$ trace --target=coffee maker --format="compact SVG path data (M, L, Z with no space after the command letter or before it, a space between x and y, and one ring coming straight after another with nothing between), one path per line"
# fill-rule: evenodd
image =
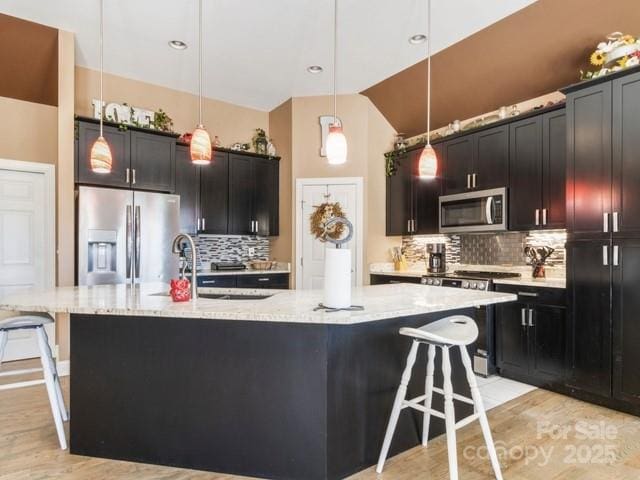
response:
M445 244L439 243L435 243L431 244L426 244L426 253L428 254L427 263L427 269L429 273L446 273L446 253Z

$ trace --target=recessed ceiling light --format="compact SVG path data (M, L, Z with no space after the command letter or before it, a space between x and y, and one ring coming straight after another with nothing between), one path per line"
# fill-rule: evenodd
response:
M187 44L185 42L178 40L172 40L168 42L169 46L177 50L183 50L187 48Z
M425 42L427 38L426 35L422 34L415 34L408 39L409 43L414 45L421 44Z
M317 65L312 65L308 67L307 66L307 71L312 74L318 74L322 72L323 72L323 68L321 66Z

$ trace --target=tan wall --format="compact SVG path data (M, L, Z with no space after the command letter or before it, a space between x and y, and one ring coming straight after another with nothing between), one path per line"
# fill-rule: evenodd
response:
M155 110L162 109L173 119L175 132L182 133L193 130L197 122L198 105L197 96L187 93L152 84L113 75L104 74L104 102L128 103L133 106ZM237 142L250 142L256 128L262 128L268 131L269 113L211 99L203 99L203 122L212 137L216 134L225 147ZM93 116L92 100L99 98L99 72L76 66L75 73L75 113L84 116Z
M292 190L293 186L292 175L292 99L284 103L269 113L269 133L277 149L277 153L281 158L279 172L280 179L279 184L280 199L279 204L279 236L271 239L271 255L273 259L282 262L292 262L293 257L292 244L293 239L292 228L294 217L292 198Z
M57 163L57 107L23 101L4 97L0 97L0 158L53 164Z
M338 115L344 124L344 131L348 144L348 161L343 165L328 165L326 158L320 156L321 136L320 131L319 116L332 113L332 97L299 97L292 100L293 109L292 120L292 186L298 178L363 177L364 191L363 281L368 284L368 263L388 260L388 247L399 245L398 239L385 237L385 190L384 153L392 147L395 131L367 97L360 95L345 95L338 98ZM296 227L294 222L291 246L292 258L295 258L295 237ZM297 200L293 197L292 208ZM295 189L291 194L295 197Z

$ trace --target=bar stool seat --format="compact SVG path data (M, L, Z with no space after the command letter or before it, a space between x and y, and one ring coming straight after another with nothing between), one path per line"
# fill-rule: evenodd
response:
M431 415L445 420L450 480L458 480L456 430L478 419L480 424L496 479L502 480L501 470L483 403L467 349L477 338L479 333L475 321L467 316L456 315L441 319L418 328L401 328L399 333L413 339L406 365L397 391L376 469L377 473L382 472L401 410L408 407L424 413L423 421L422 442L423 446L427 446L430 420ZM411 377L411 373L420 345L428 345L425 394L410 400L406 399L407 387ZM451 380L450 348L459 348L462 361L470 388L472 398L454 393ZM443 389L434 387L434 369L436 348L441 349L442 357ZM456 422L453 399L475 406L473 414ZM432 408L432 399L434 392L444 396L444 413Z
M62 449L66 451L67 445L63 423L69 419L68 413L65 406L56 366L44 327L55 322L49 314L38 312L30 312L0 320L0 364L1 366L8 339L9 332L13 330L26 329L34 329L40 352L41 369L14 370L5 372L0 372L0 376L13 376L42 371L44 375L44 379L40 381L23 382L0 386L0 390L3 390L41 383L45 384L50 403L59 442Z

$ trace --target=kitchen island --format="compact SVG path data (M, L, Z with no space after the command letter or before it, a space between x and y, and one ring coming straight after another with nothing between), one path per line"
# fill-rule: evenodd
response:
M321 291L293 291L218 289L201 289L202 294L251 294L265 299L233 300L200 298L190 303L172 303L163 284L64 288L0 297L0 309L71 313L71 453L270 478L315 480L341 478L375 464L411 339L397 335L400 326L418 327L452 313L470 314L472 307L516 300L516 295L404 284L361 287L353 291L353 303L364 307L362 311L334 312L313 311L323 297ZM392 446L391 455L419 444L421 419L416 412L405 412L401 417ZM414 397L423 393L426 359L422 351L408 393ZM453 354L455 390L469 395L459 357ZM457 414L468 415L470 406L456 401ZM442 422L433 420L432 436L443 432ZM434 399L434 408L442 408L442 399Z

